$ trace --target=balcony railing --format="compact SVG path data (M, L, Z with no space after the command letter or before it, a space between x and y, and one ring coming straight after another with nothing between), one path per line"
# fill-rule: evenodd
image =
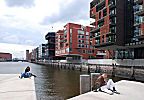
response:
M95 26L95 19L90 19L90 25L91 25Z
M143 0L134 0L135 3L142 4L143 2Z
M95 7L91 9L90 12L90 18L91 18L95 19L96 15L95 16L96 12L96 8Z
M90 4L90 9L96 6L96 0L93 0Z

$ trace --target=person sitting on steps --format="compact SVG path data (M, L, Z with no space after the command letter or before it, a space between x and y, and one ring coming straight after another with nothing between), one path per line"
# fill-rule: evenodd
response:
M120 93L116 91L115 85L112 79L108 79L108 75L105 73L101 75L97 78L98 85L99 83L99 88L96 90L99 91L105 92L111 94L115 93L119 94Z
M23 78L30 78L32 76L36 77L37 76L31 73L30 72L30 67L28 65L27 68L26 68L24 73L20 74L22 75L18 77L22 79Z

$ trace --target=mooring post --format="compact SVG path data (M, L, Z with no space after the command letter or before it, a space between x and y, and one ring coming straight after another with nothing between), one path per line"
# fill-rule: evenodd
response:
M80 73L82 70L82 63L80 66Z
M131 69L131 75L130 79L133 80L135 80L135 75L134 66L132 66Z
M115 75L115 66L112 62L112 69L113 67L112 72L112 77L116 76Z
M88 63L88 73L90 73L90 67Z
M97 66L96 64L95 73L97 73Z

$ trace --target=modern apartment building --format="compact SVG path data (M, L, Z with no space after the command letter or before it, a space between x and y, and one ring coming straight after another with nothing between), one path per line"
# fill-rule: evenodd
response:
M129 58L144 58L144 55L142 54L143 48L143 32L144 28L143 21L143 14L144 16L143 9L143 0L93 0L90 4L90 18L94 20L90 23L95 27L91 30L91 35L93 39L95 48L98 48L106 50L111 51L111 53L109 52L114 58L122 58L120 59Z
M41 44L40 46L39 44L38 51L38 61L42 61L45 60L46 56L45 55L46 44Z
M134 6L133 4L134 14L134 28L133 37L130 43L126 44L128 46L132 48L134 48L134 58L139 59L143 59L144 57L144 0L134 0Z
M56 56L64 56L68 58L66 59L82 59L80 58L87 59L93 57L95 57L96 51L93 47L94 46L90 45L90 29L92 29L88 26L84 26L77 24L71 23L67 23L64 27L64 29L62 30L57 31L56 34L56 53L55 51Z
M51 60L55 58L55 32L48 32L45 37L45 38L47 41L45 52L45 58L46 60L50 60L51 58Z

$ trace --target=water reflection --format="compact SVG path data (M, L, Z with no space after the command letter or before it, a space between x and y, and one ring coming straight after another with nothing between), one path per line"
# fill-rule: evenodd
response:
M69 98L79 94L79 78L80 72L76 71L68 70L62 70L50 68L49 66L45 66L41 67L41 73L37 73L38 77L39 78L35 78L36 86L36 88L38 100L46 100L48 99L61 100Z

